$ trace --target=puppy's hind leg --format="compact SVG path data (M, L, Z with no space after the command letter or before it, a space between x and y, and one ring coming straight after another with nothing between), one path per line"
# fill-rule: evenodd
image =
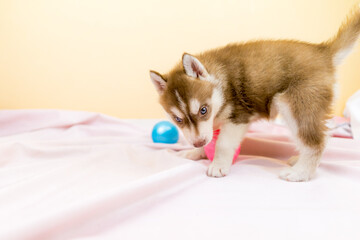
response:
M284 170L280 174L280 178L289 181L308 181L314 176L316 169L319 164L325 145L326 136L325 132L326 128L325 123L326 113L322 110L318 110L315 102L309 103L314 105L310 108L306 103L306 99L301 99L301 96L292 94L291 98L287 97L283 95L277 98L277 106L280 112L283 116L293 135L296 144L299 151L299 155L297 161L292 161L293 166ZM318 111L314 111L315 108Z
M285 169L280 173L280 178L284 179L284 180L296 182L303 181L307 181L311 179L315 174L316 169L320 161L322 153L322 149L317 147L311 147L302 145L299 149L300 153L298 160L293 166Z

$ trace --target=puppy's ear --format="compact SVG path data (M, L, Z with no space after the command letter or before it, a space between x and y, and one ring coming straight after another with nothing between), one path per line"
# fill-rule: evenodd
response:
M158 73L154 71L150 71L150 76L151 80L153 83L155 87L155 88L159 94L160 95L162 95L165 90L167 86L167 83L165 79Z
M182 61L184 69L187 75L196 78L203 79L207 77L208 75L208 74L205 68L198 59L190 55L191 54L184 53L182 57Z

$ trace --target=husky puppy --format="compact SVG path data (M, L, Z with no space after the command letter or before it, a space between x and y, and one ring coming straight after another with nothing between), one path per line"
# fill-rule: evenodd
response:
M290 181L308 181L314 174L319 163L326 144L327 128L325 123L330 117L334 94L335 76L336 68L354 47L360 33L360 6L356 6L340 28L336 36L329 40L319 44L288 40L273 40L254 41L243 43L235 43L207 51L197 55L183 54L182 59L170 72L163 74L150 70L150 77L160 97L160 103L170 117L182 131L185 138L196 148L182 153L185 157L196 160L205 157L203 147L211 141L213 134L213 129L222 129L217 141L214 159L207 171L208 176L217 177L226 176L229 172L234 152L242 140L251 122L259 118L272 119L280 112L291 131L300 154L292 158L292 166L283 170L280 174L280 178Z

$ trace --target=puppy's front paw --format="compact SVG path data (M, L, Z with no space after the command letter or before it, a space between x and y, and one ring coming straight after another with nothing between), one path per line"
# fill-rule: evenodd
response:
M213 161L210 165L207 172L207 175L211 177L223 177L229 174L230 170L231 164L229 165L225 163L217 163Z
M310 169L301 167L295 167L290 167L283 170L281 172L279 176L282 179L287 181L296 182L309 181L312 177L313 176L315 171L314 171Z
M205 152L203 148L196 148L194 149L179 151L178 156L189 159L194 160L198 160L207 158Z

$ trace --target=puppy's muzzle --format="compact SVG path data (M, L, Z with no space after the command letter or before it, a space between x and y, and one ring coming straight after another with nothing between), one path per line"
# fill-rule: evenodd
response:
M199 140L194 143L193 142L194 147L199 148L205 145L206 144L206 140L204 139L200 139L202 140Z

